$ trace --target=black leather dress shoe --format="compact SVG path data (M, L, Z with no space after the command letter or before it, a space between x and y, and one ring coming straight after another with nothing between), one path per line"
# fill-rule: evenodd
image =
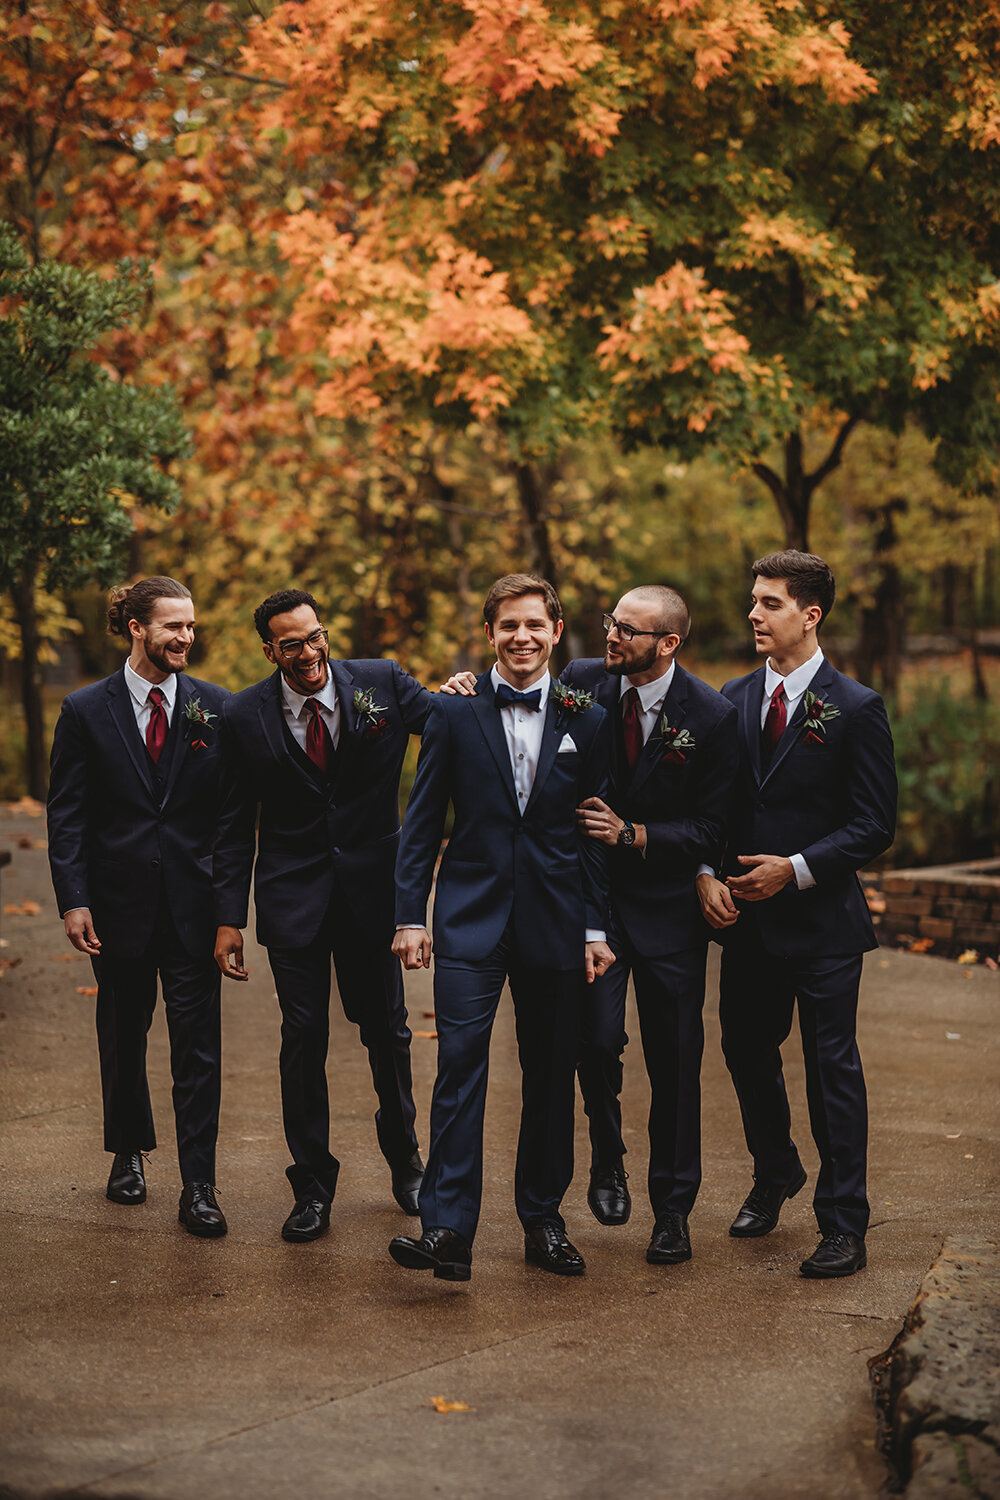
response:
M106 1195L109 1200L122 1204L142 1204L146 1199L146 1188L141 1151L116 1153L114 1157L107 1185Z
M613 1226L624 1225L629 1219L632 1205L627 1183L627 1176L620 1157L612 1165L605 1167L595 1166L591 1170L587 1201L594 1216L602 1225Z
M214 1185L207 1183L185 1183L179 1202L179 1220L189 1232L201 1237L221 1237L227 1233L227 1222L217 1202Z
M424 1166L418 1151L406 1162L400 1166L392 1168L391 1178L393 1195L398 1205L408 1216L419 1216L418 1196L424 1173Z
M866 1251L864 1239L850 1233L833 1233L824 1235L814 1254L800 1264L800 1272L802 1276L813 1279L821 1279L847 1277L866 1266Z
M730 1235L736 1237L757 1237L765 1235L776 1227L783 1202L795 1196L805 1184L807 1179L805 1171L801 1170L797 1177L784 1184L774 1184L756 1180L729 1230Z
M583 1275L585 1269L585 1260L568 1239L564 1229L554 1222L544 1221L525 1229L525 1261L555 1274L571 1276Z
M289 1242L301 1242L314 1240L329 1229L331 1206L330 1201L310 1199L297 1199L281 1230L282 1238Z
M435 1226L425 1229L419 1239L400 1235L390 1242L389 1253L398 1264L409 1269L432 1269L435 1278L456 1282L468 1282L471 1277L471 1247L458 1232L441 1226Z
M657 1216L651 1240L646 1253L646 1261L651 1264L677 1264L691 1259L692 1253L686 1216L676 1211L665 1211Z

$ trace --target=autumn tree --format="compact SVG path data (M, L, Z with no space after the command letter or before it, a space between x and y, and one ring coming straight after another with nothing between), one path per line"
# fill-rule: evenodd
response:
M136 386L116 378L97 358L101 341L139 316L151 292L149 268L124 262L111 279L48 259L33 266L9 226L0 225L0 586L10 594L21 635L22 698L27 732L28 785L31 796L43 796L47 774L39 666L40 636L35 593L94 579L104 582L121 566L123 549L133 530L133 507L142 504L166 509L176 504L180 492L164 465L187 450L187 435L171 390Z

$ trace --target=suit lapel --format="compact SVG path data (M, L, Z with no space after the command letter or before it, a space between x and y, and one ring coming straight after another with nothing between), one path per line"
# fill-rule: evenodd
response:
M299 748L288 730L291 748L285 738L287 728L284 718L280 670L276 669L267 681L258 709L259 720L264 737L276 759L288 758L305 784L311 788L315 788L315 783L306 767L309 763L305 753L301 751L301 758L307 765L300 764L299 756L292 752Z
M664 719L673 730L682 727L688 699L687 675L679 665L675 665L673 678L656 723L645 743L635 768L629 790L635 790L645 781L664 754L660 733L660 725Z
M608 716L611 730L610 767L612 785L622 788L628 784L627 765L624 757L621 721L621 679L604 670L594 688L594 696L599 705L604 708Z
M745 704L743 716L743 729L755 781L759 786L761 782L761 711L766 670L762 667L752 674L745 688Z
M779 741L767 772L763 778L761 785L767 782L775 773L800 738L806 714L804 692L796 708ZM833 683L834 670L825 658L820 667L805 691L822 692Z
M188 680L182 673L176 677L177 685L171 729L174 736L174 740L161 807L167 803L177 778L182 763L189 752L185 711L192 694Z
M476 696L468 700L496 764L501 777L513 804L517 809L517 798L510 761L510 757L499 710L497 708L491 673L481 674L476 683Z
M531 791L525 809L525 815L531 809L540 792L555 760L563 733L567 731L567 721L572 715L560 716L558 705L550 689L544 712L545 716L537 765Z
M339 705L339 734L338 753L357 743L362 733L362 727L358 721L358 715L354 707L353 698L355 680L344 662L329 660L329 669L334 683Z
M139 733L131 698L122 670L108 680L108 705L109 713L140 779L148 794L153 797L152 781L146 751Z

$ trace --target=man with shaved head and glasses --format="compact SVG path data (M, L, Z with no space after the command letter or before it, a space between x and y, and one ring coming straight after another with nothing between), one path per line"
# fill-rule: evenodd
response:
M613 726L611 782L607 801L589 798L578 812L585 833L610 847L612 929L608 938L618 961L586 992L579 1077L590 1128L592 1163L588 1202L599 1221L613 1226L627 1222L631 1207L624 1166L620 1100L626 993L630 973L634 984L644 1057L651 1087L648 1188L654 1223L646 1258L652 1264L677 1264L692 1255L687 1223L700 1183L700 1070L703 1047L703 1009L708 931L701 916L694 882L703 860L717 858L738 763L737 714L724 698L680 666L675 657L688 635L691 619L684 600L671 587L648 585L629 590L602 619L607 641L604 659L574 660L562 674L566 684L588 690L607 711Z
M292 1164L286 1171L296 1200L281 1232L287 1242L311 1241L327 1230L340 1165L330 1150L327 1072L331 955L345 1014L360 1027L380 1105L375 1117L379 1145L390 1167L392 1192L403 1211L415 1215L422 1168L414 1128L410 1047L399 959L390 951L394 930L394 867L399 836L398 787L409 736L422 730L432 696L392 660L332 660L317 601L304 590L286 589L266 598L254 614L265 657L276 668L269 677L227 700L222 726L226 784L214 860L218 928L215 958L225 978L244 981L243 940L256 842L255 897L258 939L267 949L282 1017L280 1063L283 1121Z

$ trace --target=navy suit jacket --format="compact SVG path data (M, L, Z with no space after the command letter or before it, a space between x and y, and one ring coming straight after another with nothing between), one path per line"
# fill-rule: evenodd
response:
M809 688L840 713L825 724L819 743L804 731L805 699L801 699L775 751L766 774L761 769L761 721L765 668L723 686L723 695L736 705L740 720L741 756L738 787L723 874L747 873L735 860L740 854L802 854L817 884L801 892L793 881L767 901L740 904L740 919L724 938L738 943L741 929L754 928L767 952L788 957L851 955L877 947L868 907L856 872L890 846L894 838L897 788L891 732L882 699L872 690L839 673L824 659Z
M586 929L607 929L607 872L603 848L578 832L575 810L586 796L606 794L609 750L607 716L597 705L578 713L561 710L550 693L535 780L523 814L519 811L507 743L489 671L476 680L476 697L436 696L427 719L414 787L407 809L397 870L396 923L423 925L449 801L454 807L454 826L441 862L434 902L434 945L438 955L461 960L483 960L497 947L510 921L520 959L529 966L567 970L583 967ZM559 750L567 734L576 748Z
M226 783L215 849L214 870L217 923L242 928L247 922L256 819L259 807L255 892L258 940L267 947L306 947L317 935L334 892L366 940L390 944L393 931L393 875L400 830L398 800L400 773L411 733L421 733L432 695L393 660L329 661L340 707L339 743L331 777L321 776L293 740L284 718L279 672L229 698L223 718ZM371 689L383 726L376 729L354 706L354 693Z
M572 661L562 675L565 682L589 690L606 710L612 727L611 780L608 802L620 817L646 826L646 853L620 847L610 850L611 905L615 924L642 957L665 955L708 941L709 930L702 917L694 883L700 864L717 864L735 785L739 753L736 709L724 697L676 664L662 714L631 773L619 732L621 677L606 672L600 658ZM663 746L663 724L674 730L687 729L694 742L693 748L672 753Z
M66 696L53 738L48 805L49 860L59 911L89 906L101 945L125 956L140 954L150 941L162 893L185 950L193 955L213 951L212 845L219 800L221 757L218 731L227 690L179 673L169 736L162 760L162 790L158 796L153 767L137 725L123 670ZM184 712L193 698L215 717L207 728L188 721Z

